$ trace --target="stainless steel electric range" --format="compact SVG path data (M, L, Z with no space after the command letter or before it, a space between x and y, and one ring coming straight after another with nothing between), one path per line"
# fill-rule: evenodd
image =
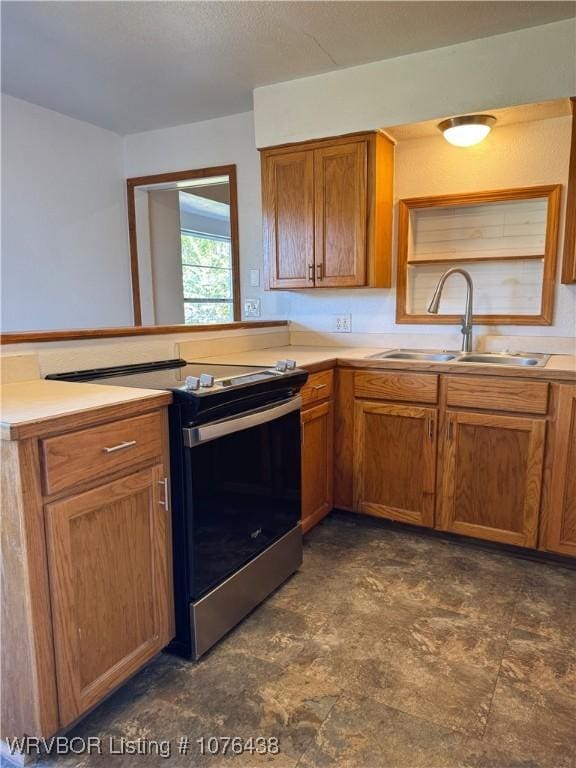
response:
M198 658L213 645L298 568L302 560L302 540L300 522L301 492L299 392L308 375L291 361L279 361L274 368L200 364L173 360L159 362L50 375L54 379L171 390L175 399L169 409L170 435L176 636L168 649L185 657Z

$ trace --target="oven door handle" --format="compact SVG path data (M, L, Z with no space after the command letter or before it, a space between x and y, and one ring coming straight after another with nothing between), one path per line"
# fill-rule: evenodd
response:
M188 427L183 429L184 446L193 447L239 431L264 424L300 409L302 401L300 394L271 407L267 406L253 410L238 417L196 427Z

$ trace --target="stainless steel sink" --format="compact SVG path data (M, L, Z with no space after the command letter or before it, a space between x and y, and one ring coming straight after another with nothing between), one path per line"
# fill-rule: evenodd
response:
M456 352L429 350L416 350L398 349L382 353L378 353L370 356L370 359L412 360L419 361L450 361L456 359L460 353Z
M550 355L541 354L515 353L464 353L459 356L455 362L461 363L492 364L511 366L522 366L541 367L545 366L549 359Z
M495 364L509 366L519 366L542 367L546 365L550 355L536 353L532 354L526 353L469 353L441 350L419 350L398 349L372 355L368 359L410 360L415 361L445 362L487 364Z

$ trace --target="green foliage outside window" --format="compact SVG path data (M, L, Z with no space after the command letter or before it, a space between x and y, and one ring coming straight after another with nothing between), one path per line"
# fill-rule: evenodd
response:
M218 323L233 321L233 303L231 249L230 240L188 231L181 231L181 242L185 324Z

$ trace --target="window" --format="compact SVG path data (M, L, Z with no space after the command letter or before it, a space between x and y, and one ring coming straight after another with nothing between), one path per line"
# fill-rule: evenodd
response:
M233 293L233 276L230 238L181 229L181 247L185 324L218 323L232 322L234 318Z

